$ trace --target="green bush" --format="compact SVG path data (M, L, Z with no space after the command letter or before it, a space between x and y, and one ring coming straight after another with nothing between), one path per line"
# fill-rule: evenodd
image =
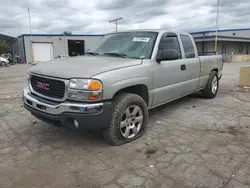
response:
M0 43L0 55L3 54L10 53L11 52L11 48L9 44L4 43Z

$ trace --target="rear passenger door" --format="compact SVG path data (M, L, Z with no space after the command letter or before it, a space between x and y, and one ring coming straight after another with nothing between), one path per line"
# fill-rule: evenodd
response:
M195 49L195 44L193 40L191 40L191 36L190 36L186 34L180 34L180 36L182 44L184 50L184 54L186 70L187 81L185 87L185 94L188 94L193 92L198 88L200 75L200 61L197 55L197 53Z
M182 59L181 50L178 38L177 36L170 36L169 37L167 33L162 35L158 48L158 52L164 49L172 49L176 50L179 54L179 58L175 60L170 60L162 61L159 63L155 62L154 77L154 99L153 106L156 106L169 101L173 100L182 96L186 91L185 82L187 77L186 76L186 71L182 69L185 60Z

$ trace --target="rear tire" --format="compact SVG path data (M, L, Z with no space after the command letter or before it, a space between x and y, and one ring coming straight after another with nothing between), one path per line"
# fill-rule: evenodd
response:
M218 73L216 71L212 71L209 78L207 85L203 91L202 89L202 96L206 98L214 98L217 94L219 86L219 84Z
M109 127L103 131L103 135L105 139L109 144L114 145L121 145L132 141L137 139L143 135L146 129L149 117L146 102L139 96L135 94L123 93L114 98L113 103L113 107Z

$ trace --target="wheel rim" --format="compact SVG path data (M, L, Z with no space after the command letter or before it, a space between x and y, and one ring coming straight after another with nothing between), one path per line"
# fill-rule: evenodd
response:
M136 105L131 105L124 111L120 124L120 132L123 137L127 139L132 138L137 135L141 128L143 123L143 115L142 111L140 107Z
M214 95L217 91L218 87L218 80L216 76L214 76L212 82L212 92Z

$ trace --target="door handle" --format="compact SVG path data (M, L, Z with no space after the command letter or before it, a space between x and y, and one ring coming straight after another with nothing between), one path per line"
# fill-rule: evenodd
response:
M181 69L182 71L186 70L186 65L182 64L184 65L181 65Z

